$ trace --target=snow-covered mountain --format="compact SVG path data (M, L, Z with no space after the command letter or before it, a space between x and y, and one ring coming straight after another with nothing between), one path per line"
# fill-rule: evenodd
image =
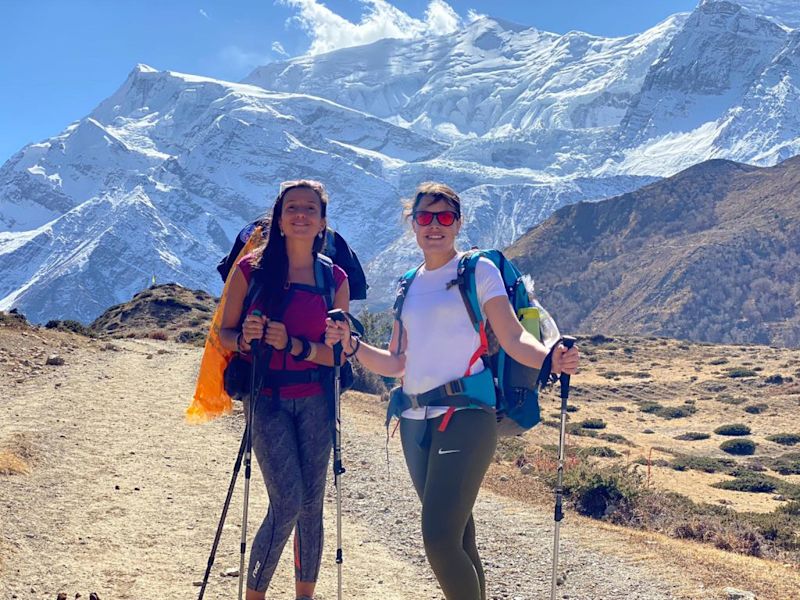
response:
M795 0L741 0L737 3L747 8L753 13L766 16L775 21L794 28L800 27L800 3Z
M693 13L674 16L642 34L608 40L575 31L561 36L485 17L455 34L423 40L388 40L263 66L239 84L137 66L117 92L88 115L51 139L25 147L0 168L0 309L16 305L33 319L64 318L90 320L111 304L124 301L152 280L174 281L218 293L222 286L213 268L242 224L268 208L281 180L305 176L323 180L331 193L330 222L344 233L367 265L374 304L390 299L394 278L419 258L400 215L400 202L423 180L445 180L461 192L465 205L464 244L505 247L562 205L624 193L701 161L721 157L767 166L800 151L800 93L800 32L725 0L704 0Z

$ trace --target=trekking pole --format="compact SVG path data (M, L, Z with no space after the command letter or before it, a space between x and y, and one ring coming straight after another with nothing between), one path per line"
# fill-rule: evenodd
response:
M255 412L255 405L259 392L256 384L261 382L257 376L260 348L260 340L253 339L251 343L251 353L252 359L250 389L250 399L247 414L245 433L245 449L244 453L245 475L242 530L240 546L240 563L238 596L239 600L243 599L244 568L247 533L249 490L251 472L252 428ZM272 351L272 347L267 344L265 358L268 367ZM255 310L251 313L256 316L261 316L261 311Z
M198 600L202 600L208 581L213 564L225 521L232 497L238 475L241 465L246 443L246 430L243 435L234 465L233 472L222 511L212 546L205 573L199 593Z
M343 561L342 540L342 501L340 476L345 473L341 457L341 407L340 402L341 370L340 361L343 348L341 343L337 343L333 347L334 381L334 453L333 470L336 493L337 515L336 521L337 537L336 561L337 565L337 599L342 600L342 565ZM334 321L346 321L346 314L340 309L335 309L328 312L328 317Z
M561 417L558 455L557 484L555 491L555 507L554 518L555 524L554 533L553 564L551 588L551 600L555 600L556 596L560 527L560 523L563 518L562 500L563 496L563 476L565 452L565 444L567 409L567 404L569 393L570 375L562 373L560 377ZM560 341L567 349L572 348L576 340L570 336L564 336Z

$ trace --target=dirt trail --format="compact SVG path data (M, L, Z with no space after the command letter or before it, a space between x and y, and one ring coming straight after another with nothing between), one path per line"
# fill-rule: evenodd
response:
M0 477L2 540L0 546L0 599L53 599L62 591L71 599L95 591L101 599L196 598L205 566L241 435L242 420L239 414L201 426L185 425L182 413L192 392L199 356L198 349L160 341L113 342L119 351L100 351L101 344L91 344L68 355L67 362L19 384L4 379L0 405L0 443L21 434L35 458L30 474ZM345 599L441 599L424 556L418 532L418 503L404 469L397 439L390 444L391 477L387 480L383 431L375 410L356 397L344 407L346 473L344 477ZM657 551L642 553L642 539L598 528L589 529L567 521L562 529L562 563L568 575L561 597L573 599L615 599L724 598L692 580L667 556L660 560ZM481 494L476 511L482 553L485 558L490 598L518 600L549 597L552 513L487 491ZM220 576L222 570L238 568L242 486L239 482L206 595L209 600L234 598L238 578ZM318 596L322 600L335 599L336 567L334 563L335 515L332 489L329 485L326 508L326 546ZM250 538L254 534L268 502L256 468L251 486ZM293 598L291 553L286 551L269 598Z

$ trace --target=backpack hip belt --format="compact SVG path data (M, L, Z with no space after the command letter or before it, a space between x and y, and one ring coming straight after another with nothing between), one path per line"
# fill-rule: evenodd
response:
M392 417L398 417L408 408L435 407L460 408L472 407L494 412L496 403L494 382L490 369L485 369L479 373L448 382L431 390L418 394L407 394L398 386L392 390L387 411L386 426L390 423Z

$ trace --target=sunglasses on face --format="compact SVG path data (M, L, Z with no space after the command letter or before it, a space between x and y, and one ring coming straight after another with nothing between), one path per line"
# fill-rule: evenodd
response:
M427 226L431 224L435 218L441 226L449 227L457 220L458 216L455 211L446 211L434 212L421 210L414 212L413 219L419 226Z

